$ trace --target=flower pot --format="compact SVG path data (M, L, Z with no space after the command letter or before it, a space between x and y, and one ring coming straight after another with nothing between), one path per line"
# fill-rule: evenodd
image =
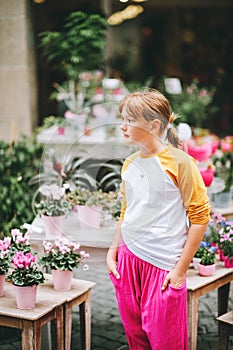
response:
M203 161L207 159L211 156L212 152L211 142L200 146L198 145L191 144L191 142L189 142L188 145L188 151L189 155L190 155L194 158L199 161Z
M64 215L58 216L45 216L44 214L43 218L44 226L45 233L47 237L56 237L54 238L60 237L60 238L62 237L63 229L63 224L65 216Z
M219 249L219 259L220 261L224 261L225 257L224 255L224 251L221 249Z
M73 276L73 271L67 270L52 270L52 274L53 280L54 289L58 291L66 291L71 289L72 280Z
M213 275L213 274L215 271L215 264L209 265L203 265L199 263L198 266L198 271L201 276L209 276Z
M58 134L60 135L64 135L65 131L65 128L63 127L57 127Z
M224 266L227 268L233 268L233 257L230 258L225 256L224 259Z
M94 207L82 206L78 206L78 213L80 225L83 228L99 228L100 226L102 216L102 212L100 207Z
M1 274L0 277L0 297L4 295L4 291L5 279L5 274Z
M200 263L201 259L202 258L193 257L192 261L193 259L193 263L194 269L198 269L198 264Z
M210 186L213 180L215 171L216 170L208 168L206 169L199 169L200 172L202 176L205 186L208 187Z
M35 307L36 303L37 285L29 286L19 286L13 285L15 293L17 308L22 309L32 309Z

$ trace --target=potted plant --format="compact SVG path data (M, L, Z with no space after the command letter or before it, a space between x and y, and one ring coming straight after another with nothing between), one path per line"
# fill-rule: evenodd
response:
M200 262L205 250L209 248L210 247L210 243L205 241L202 241L199 246L198 249L195 254L193 258L193 264L195 269L198 269L198 265Z
M224 256L224 263L225 267L233 267L233 222L231 221L225 221L225 223L222 227L219 232L220 236L220 246L223 252Z
M84 259L89 258L89 254L82 250L80 250L80 244L76 242L63 238L65 239L58 239L53 242L45 241L43 243L44 248L45 252L41 258L40 263L43 267L50 268L52 272L53 280L55 289L60 291L69 290L71 287L73 274L73 270L79 267L83 263ZM83 265L84 270L88 269L88 265Z
M217 111L217 107L212 104L216 89L215 87L208 88L200 86L199 80L195 78L189 85L184 86L180 93L170 94L169 97L171 104L172 110L180 115L181 119L179 121L187 123L193 127L197 128L201 128L205 120L210 113L214 113Z
M36 262L36 256L29 252L19 251L14 255L12 259L13 269L11 273L7 277L8 280L12 282L15 290L17 307L20 309L30 309L35 307L36 301L36 296L37 288L38 284L44 283L45 278L43 273Z
M0 240L0 297L3 296L4 292L4 286L6 273L8 272L10 264L10 254L9 256L11 241L10 237L6 237L2 240Z
M79 218L80 226L84 228L88 228L93 227L98 228L101 222L103 211L103 209L106 205L106 195L101 189L93 191L86 188L77 188L76 190L68 194L67 199L71 202L73 206L76 204Z
M213 159L213 165L214 163L216 169L215 176L222 178L225 182L225 187L223 191L219 193L214 194L213 197L213 205L218 208L225 208L229 206L231 199L231 190L233 183L233 153L231 152L225 152L227 153L223 153L219 156L214 156Z
M62 187L56 184L47 185L43 184L38 190L40 197L39 201L37 201L38 193L36 193L33 204L36 214L38 214L43 218L45 227L45 231L47 235L56 236L60 236L62 233L62 227L63 221L65 216L71 212L72 207L70 203L66 198L65 193L66 190L64 186Z
M74 11L66 17L62 31L46 31L39 34L40 42L40 47L46 59L56 65L56 68L64 74L65 80L62 86L66 92L66 97L68 91L68 98L64 98L64 102L72 100L72 104L68 103L68 108L73 112L79 112L79 110L83 108L83 91L81 91L83 87L80 83L83 79L81 73L87 71L89 74L93 71L98 70L105 61L106 32L107 24L107 20L99 14L89 14L79 11Z
M37 128L36 132L38 133L42 132L42 131L52 127L55 126L57 127L57 133L60 135L64 135L65 131L65 128L71 126L71 124L70 120L64 117L51 115L46 117L43 120L43 124L39 127Z
M208 246L203 249L202 257L201 255L201 260L198 264L198 271L201 276L209 276L213 274L215 270L216 252L217 248L215 247Z

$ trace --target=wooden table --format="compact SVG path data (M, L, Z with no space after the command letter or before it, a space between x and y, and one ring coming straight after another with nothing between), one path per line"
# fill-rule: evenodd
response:
M199 297L208 293L213 290L218 289L218 317L226 312L227 312L229 295L230 287L230 282L233 281L233 268L225 268L221 262L217 263L217 264L215 273L211 276L207 277L203 277L199 275L197 270L190 268L187 273L187 292L188 312L189 334L189 350L196 350L197 341L198 319Z
M53 329L57 335L53 339L53 344L52 349L65 350L70 349L72 316L70 311L74 304L80 306L80 313L81 333L81 349L90 350L91 326L91 317L90 294L92 288L94 287L95 283L89 281L73 279L71 290L63 292L55 291L53 287L52 279L51 275L46 275L46 280L44 285L38 285L36 308L29 310L23 310L17 309L12 285L8 283L5 284L4 292L4 296L0 298L0 326L4 326L22 329L22 350L41 350L41 327L45 324L54 320Z

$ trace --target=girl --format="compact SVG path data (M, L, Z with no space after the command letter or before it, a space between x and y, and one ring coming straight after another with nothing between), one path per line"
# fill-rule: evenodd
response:
M122 207L120 219L117 225L112 244L107 254L106 260L110 276L115 288L120 313L130 350L188 350L187 312L186 303L186 285L185 274L206 230L210 213L210 208L206 191L202 178L193 158L186 153L179 149L180 142L172 123L175 117L166 98L158 90L147 89L142 92L135 92L125 97L120 106L120 110L123 120L121 127L126 145L136 144L140 150L125 160L122 169L122 180L121 191L123 195Z

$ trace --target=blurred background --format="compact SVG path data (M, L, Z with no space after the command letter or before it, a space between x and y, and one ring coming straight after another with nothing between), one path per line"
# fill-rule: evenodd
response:
M233 0L227 0L137 0L131 1L121 0L67 0L0 0L0 22L1 26L0 41L0 109L1 137L14 138L16 134L23 132L30 135L33 129L42 123L43 119L48 115L61 113L58 101L50 98L54 82L62 83L64 78L61 72L43 56L40 46L39 33L46 31L58 31L62 30L65 18L71 13L79 10L91 14L97 13L108 19L106 42L106 60L104 66L99 67L107 77L119 77L130 90L145 86L150 80L150 86L159 88L163 77L178 77L183 85L189 85L195 77L201 85L217 88L212 102L218 107L218 112L208 115L204 126L221 136L228 135L233 132L233 69L232 65L233 41L232 23L233 19Z

